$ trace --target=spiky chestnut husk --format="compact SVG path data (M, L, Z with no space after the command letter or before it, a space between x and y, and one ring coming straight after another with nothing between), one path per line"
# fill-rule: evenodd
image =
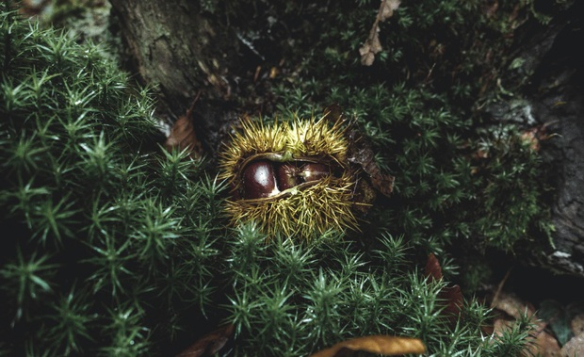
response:
M255 221L269 237L280 234L308 239L316 234L322 234L331 229L335 230L358 229L357 220L353 212L355 187L357 182L356 175L347 162L348 143L345 130L340 119L332 124L325 115L319 119L302 120L298 118L266 125L260 121L253 121L248 118L242 118L242 130L233 135L230 142L224 146L221 155L221 178L227 180L232 188L232 198L226 202L226 212L230 215L232 224Z

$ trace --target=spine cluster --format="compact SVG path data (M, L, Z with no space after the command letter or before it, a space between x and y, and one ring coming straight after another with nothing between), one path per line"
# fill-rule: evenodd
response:
M286 122L277 122L271 125L244 119L242 132L235 134L229 144L225 146L222 156L222 178L226 179L232 188L233 198L227 202L226 209L231 218L233 224L251 222L256 222L269 237L279 233L288 236L299 236L306 239L329 230L357 229L357 221L352 212L352 194L355 184L355 179L346 162L348 144L340 121L330 123L326 115L318 120L294 118Z

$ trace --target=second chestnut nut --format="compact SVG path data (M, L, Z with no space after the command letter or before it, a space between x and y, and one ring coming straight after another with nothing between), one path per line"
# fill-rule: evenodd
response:
M281 190L285 190L294 187L299 184L297 174L298 176L298 167L292 163L279 164L277 170L277 177L279 186Z
M322 179L331 174L329 166L319 163L307 163L302 166L299 175L305 182L309 182L318 180Z

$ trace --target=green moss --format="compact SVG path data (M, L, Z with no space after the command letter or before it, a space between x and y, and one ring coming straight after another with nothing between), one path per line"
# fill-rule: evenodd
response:
M118 70L115 63L104 58L96 46L80 46L60 31L39 29L35 23L22 21L2 9L0 60L3 66L0 98L0 159L2 167L0 198L0 229L6 233L1 242L2 265L0 272L3 308L0 328L4 347L18 355L65 355L94 354L137 355L151 351L152 340L169 340L168 330L185 326L186 318L201 314L211 303L210 279L219 273L207 262L218 254L211 222L218 218L221 200L214 197L222 188L215 180L201 176L203 163L187 161L184 153L166 153L154 144L161 139L153 114L153 102L147 90L138 90L129 83L127 75Z
M257 90L258 97L240 99L243 103L258 102L263 103L264 116L297 113L301 116L317 115L331 103L340 104L349 120L355 119L374 147L376 161L384 171L396 176L394 197L381 203L370 215L367 229L376 232L385 230L413 241L432 252L452 252L459 255L480 254L490 248L512 254L521 254L521 246L528 242L534 252L550 249L552 230L550 204L553 194L548 178L548 169L526 136L532 128L517 125L516 111L511 109L501 121L495 122L482 112L489 104L507 98L521 98L520 89L530 75L514 54L518 41L531 29L545 27L551 17L566 9L569 3L552 1L498 1L496 6L477 1L424 1L412 3L402 2L392 17L380 24L379 39L383 48L371 66L362 66L358 50L366 40L378 10L379 2L363 0L351 3L302 1L277 5L254 1L220 5L236 13L240 5L256 11L243 22L232 19L232 24L266 60L257 62L263 67L276 66L280 74L261 86L269 88L268 95ZM521 106L521 100L513 100L511 106Z
M440 311L444 308L437 294L444 286L444 282L429 283L416 269L411 269L414 250L412 244L387 234L377 237L374 244L364 249L360 242L335 240L326 243L315 241L298 245L288 240L279 240L267 246L261 243L264 237L252 226L239 227L229 244L232 253L228 276L235 289L229 294L229 302L224 306L229 312L226 322L234 322L236 331L235 355L271 356L275 355L300 356L309 354L317 346L327 346L349 337L382 334L414 336L423 339L431 352L446 356L465 351L495 356L500 348L519 348L527 330L515 330L515 346L501 347L494 341L488 343L481 338L480 327L486 322L487 310L473 300L463 308L463 319L454 327Z
M517 29L522 25L540 21L542 16L551 16L566 5L553 2L537 5L533 2L499 2L496 9L479 2L433 1L401 4L392 17L381 25L379 36L383 49L370 67L361 65L358 50L367 37L377 11L378 2L358 1L349 10L336 3L291 5L285 7L269 6L262 10L282 14L270 29L274 31L284 22L287 26L288 45L281 45L280 54L286 61L281 75L273 81L276 113L296 112L308 117L334 102L345 108L347 118L355 118L362 130L372 142L378 163L382 169L396 177L395 193L378 224L398 235L405 232L408 238L421 241L431 251L469 239L481 250L491 246L504 251L513 251L519 241L535 241L544 249L548 246L551 229L549 203L550 187L546 180L546 169L538 154L522 136L527 129L510 124L492 123L477 110L502 96L511 95L517 83L507 81L503 76L513 59L511 55ZM246 25L261 29L262 17L258 12L257 18Z

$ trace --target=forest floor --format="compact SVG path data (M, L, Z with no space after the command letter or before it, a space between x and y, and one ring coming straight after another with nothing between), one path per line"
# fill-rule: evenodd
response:
M534 268L514 267L500 272L498 283L484 282L479 293L487 306L493 308L494 315L492 326L486 327L485 332L501 334L516 320L520 319L522 315L528 315L534 326L531 338L533 342L526 351L526 355L555 356L584 356L584 298L581 292L580 279L563 276L558 276L544 270ZM109 20L111 6L107 1L95 0L86 0L90 5L91 12L81 12L83 16L63 17L52 7L47 6L47 1L24 1L22 12L28 15L39 16L43 19L56 19L73 31L74 35L81 39L90 38L98 42L105 42L117 47L122 40L111 35L111 28ZM123 54L112 52L111 56L118 57ZM67 13L76 12L68 8ZM83 1L78 6L83 7Z

